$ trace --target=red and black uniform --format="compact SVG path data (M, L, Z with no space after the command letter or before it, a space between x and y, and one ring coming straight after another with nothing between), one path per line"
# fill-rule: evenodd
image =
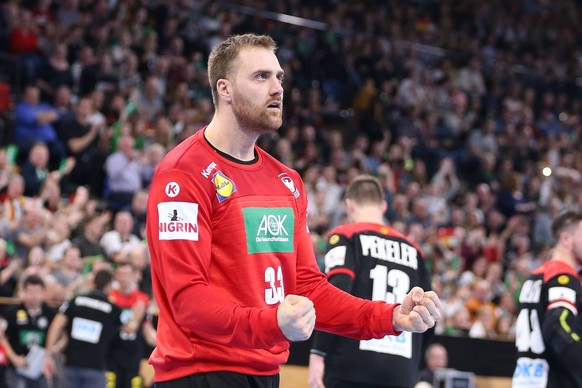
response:
M7 340L15 353L21 356L26 356L34 346L45 347L47 331L58 310L43 303L38 314L32 316L22 302L21 304L9 307L3 314L6 323L5 334ZM43 376L34 379L27 377L22 376L18 377L21 384L23 379L27 384L31 384L35 386L44 387L47 383ZM8 373L15 371L14 365L10 365ZM9 378L9 383L15 384L16 382Z
M361 301L330 285L317 266L306 222L307 200L299 173L285 166L256 146L255 160L248 162L236 161L212 147L206 140L202 129L170 151L157 169L149 194L147 226L147 235L151 256L153 290L160 309L156 346L149 361L155 367L155 382L171 380L198 373L217 371L228 371L251 375L277 375L280 364L287 362L290 344L279 328L277 321L277 307L288 293L302 295L313 301L317 312L317 328L359 338L382 337L393 332L392 313L395 306L381 302Z
M86 294L76 296L70 301L64 303L60 308L59 312L65 315L68 321L66 329L68 340L65 350L66 368L92 369L91 370L105 371L107 356L113 337L117 329L127 322L122 315L122 310L109 301L106 294L99 290L94 290Z
M113 338L111 345L110 353L107 359L108 371L113 373L108 374L109 383L107 387L135 387L143 385L142 379L139 374L139 370L145 346L145 341L142 333L141 322L139 329L134 333L127 333L119 328L118 332ZM149 302L148 295L137 289L127 295L119 290L113 290L109 296L109 301L114 304L122 310L122 321L129 322L132 318L132 308L139 302L147 306Z
M419 286L426 290L430 290L430 280L422 252L403 235L391 227L374 223L353 223L334 228L329 235L327 251L325 258L325 269L329 282L339 288L360 298L391 303L401 302L413 286ZM404 333L398 337L388 336L380 339L358 340L316 331L313 338L312 352L325 357L325 372L324 381L328 387L333 382L341 381L346 386L360 387L366 385L382 387L413 387L418 379L419 360L422 354L423 334Z
M516 345L518 357L512 384L513 388L542 388L546 387L557 388L582 387L582 340L581 320L578 314L582 307L580 278L576 271L566 263L551 259L533 272L529 279L525 281L520 291L518 316L516 323Z

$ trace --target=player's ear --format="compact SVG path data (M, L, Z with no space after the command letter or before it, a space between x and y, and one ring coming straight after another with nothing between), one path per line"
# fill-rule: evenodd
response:
M354 209L354 203L352 199L347 198L343 201L345 201L345 205L348 215L352 213L353 213Z
M225 79L219 79L217 82L217 92L219 97L229 103L232 101L232 85L229 80Z
M388 208L388 204L386 200L383 200L381 203L381 208L382 214L386 213L386 212Z

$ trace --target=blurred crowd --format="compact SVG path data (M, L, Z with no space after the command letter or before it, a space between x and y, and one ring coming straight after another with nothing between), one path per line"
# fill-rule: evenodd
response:
M278 56L285 71L285 121L279 132L260 139L260 146L302 174L309 197L309 224L318 261L323 258L327 230L346 221L341 197L346 184L359 173L372 173L384 182L389 204L385 220L416 242L425 253L435 289L444 301L444 317L436 329L441 334L512 340L514 332L516 297L524 277L547 258L553 239L550 228L551 218L564 208L582 206L582 102L579 82L582 76L581 8L576 0L553 1L529 0L476 2L469 0L382 1L292 0L281 2L242 0L237 4L198 0L7 0L0 2L0 57L16 66L0 80L0 199L0 296L15 297L24 275L40 274L47 285L47 301L57 304L86 288L95 269L131 262L138 287L151 296L149 261L144 232L145 206L154 169L167 151L210 121L213 110L205 63L210 49L230 34L246 32L269 33L279 44ZM277 20L276 13L294 15L293 24Z

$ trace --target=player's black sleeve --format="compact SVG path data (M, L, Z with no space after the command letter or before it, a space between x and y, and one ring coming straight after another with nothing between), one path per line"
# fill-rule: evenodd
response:
M325 357L328 351L332 348L336 335L327 332L316 330L313 335L311 350L311 352ZM348 293L351 293L354 281L352 277L346 273L342 272L338 272L331 275L328 279L329 283L342 290ZM352 262L350 257L351 253L352 245L349 240L342 236L340 236L341 243L346 246L346 256L344 265ZM347 264L348 269L351 264Z
M582 357L579 356L582 354L582 326L577 316L567 308L561 307L549 309L546 313L542 328L544 342L552 354L559 355L563 368L568 370L576 381L578 386L582 387Z
M324 356L326 355L328 351L333 345L336 335L327 332L315 330L314 332L311 352ZM329 278L328 280L332 285L345 291L350 292L352 288L353 283L353 279L349 275L342 273L337 273Z
M577 386L582 387L582 353L582 324L575 305L579 305L578 301L582 292L581 286L578 279L569 275L561 275L548 280L548 309L541 324L542 334L546 350L556 358L560 360L560 366L570 374L577 381ZM570 304L573 308L568 308Z

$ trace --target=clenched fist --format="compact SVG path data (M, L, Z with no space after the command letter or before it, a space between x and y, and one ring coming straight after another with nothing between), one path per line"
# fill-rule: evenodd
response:
M434 326L441 316L441 306L440 299L434 291L429 291L425 292L421 287L414 287L403 300L401 305L394 310L393 317L393 324L394 330L400 331L423 332Z
M287 339L291 341L302 341L308 339L311 335L315 325L316 316L313 302L307 298L300 296L291 294L286 296L283 302L278 306L277 315L277 321L280 329Z

